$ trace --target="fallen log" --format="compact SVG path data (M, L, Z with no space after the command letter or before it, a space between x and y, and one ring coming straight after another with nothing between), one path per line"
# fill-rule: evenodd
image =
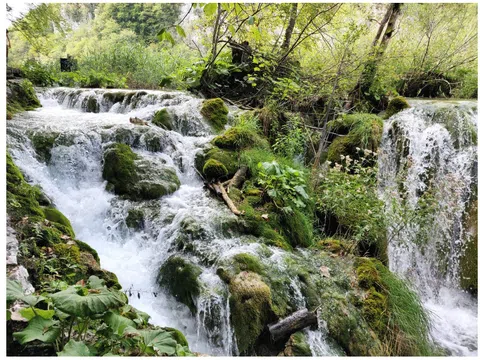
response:
M230 181L228 185L228 186L232 186L236 188L240 189L243 183L246 179L248 169L249 168L245 166L241 166L236 172Z
M315 312L311 312L306 309L301 309L276 323L268 325L268 329L270 333L271 337L274 342L280 340L288 338L292 334L302 329L311 325L317 324L317 316Z
M216 193L221 195L224 201L232 212L233 213L238 216L238 215L242 215L242 212L241 212L237 209L235 205L228 195L222 183L218 182L212 185Z

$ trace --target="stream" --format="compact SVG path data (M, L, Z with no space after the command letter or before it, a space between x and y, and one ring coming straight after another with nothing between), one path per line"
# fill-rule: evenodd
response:
M230 316L228 288L216 274L216 264L242 252L257 255L267 267L281 271L285 268L286 252L278 248L259 244L252 236L231 234L222 230L222 224L232 221L234 215L216 199L210 197L194 167L195 154L213 138L213 133L200 114L201 99L179 92L55 88L39 92L42 108L17 115L7 123L7 145L14 160L30 182L39 185L71 222L77 238L91 245L99 254L102 267L116 274L132 306L151 315L151 324L179 328L186 336L192 351L213 355L238 355L233 328L229 322ZM443 105L453 109L455 118L462 118L466 129L458 129L455 141L434 117L440 105L421 104L394 116L386 122L379 160L379 193L385 200L388 211L397 222L393 222L389 231L390 270L413 281L432 319L431 337L451 355L477 356L477 300L459 288L459 258L469 233L461 224L476 183L476 147L471 140L463 137L471 124L476 127L476 112L471 104ZM175 169L182 185L177 191L158 200L135 202L122 199L105 190L106 183L102 177L102 159L104 146L117 141L128 143L135 152L148 159L159 159ZM179 250L173 245L178 234L189 220L202 225L203 239L194 241L198 253L189 255L189 260L202 268L201 281L204 289L196 300L197 315L156 285L158 270L168 258ZM441 201L425 234L415 220L403 228L397 199L401 209L414 209L425 189L428 170L435 179L434 196ZM324 325L315 330L304 330L314 356L343 355L328 343ZM167 131L155 126L137 126L129 122L130 116L149 120L160 108L166 108L174 120L174 131ZM37 134L57 134L48 165L38 159L31 140ZM126 226L125 219L129 209L141 209L146 215L144 231L133 231ZM291 278L290 290L298 310L305 306L305 300L296 283L297 279ZM151 151L151 139L161 139L161 151ZM409 145L398 154L400 138ZM308 250L288 256L308 256ZM421 239L423 246L413 239ZM392 136L392 127L398 130Z

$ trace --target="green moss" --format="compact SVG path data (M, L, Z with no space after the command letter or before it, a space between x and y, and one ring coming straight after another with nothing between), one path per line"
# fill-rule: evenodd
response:
M306 338L305 334L302 332L297 332L292 334L286 344L284 350L282 354L284 356L296 356L311 357L312 353L309 345Z
M201 113L211 125L215 131L219 131L223 129L226 124L228 120L227 116L229 111L227 107L222 100L218 98L206 100L202 103Z
M60 224L64 226L67 234L74 239L75 235L75 234L71 225L70 221L58 210L54 208L48 207L43 209L46 219L53 222Z
M143 229L144 225L144 215L142 211L140 210L134 209L130 209L127 216L125 220L126 222L127 227L139 230L139 229Z
M235 330L235 335L237 340L237 344L240 354L246 354L255 343L269 321L271 314L271 295L270 288L263 282L258 274L251 272L242 272L233 278L229 285L229 290L231 295L230 300L232 319L232 323Z
M51 158L51 149L53 148L56 138L60 135L57 133L36 133L31 136L31 141L36 153L39 160L48 163Z
M224 134L218 136L212 140L212 144L219 147L223 149L230 149L237 150L254 147L259 148L268 149L269 145L267 140L260 136L253 130L241 127L232 127L227 130Z
M77 239L75 239L75 241L80 251L86 252L92 254L92 255L97 263L100 265L100 259L96 250L86 243Z
M209 181L212 181L221 178L225 177L228 175L228 171L224 164L214 159L208 159L203 167L202 172Z
M405 98L399 96L394 98L388 103L388 104L385 115L385 118L388 118L401 111L410 107L408 103Z
M70 261L77 262L77 264L80 260L80 249L75 245L69 245L64 243L61 243L53 245L53 249L55 253L58 257L65 257L69 259Z
M340 254L340 255L349 253L349 248L345 241L346 240L342 240L333 238L326 238L328 239L323 239L318 241L314 246L318 248L336 254Z
M129 193L133 185L138 181L138 177L134 162L138 157L130 148L127 144L114 144L107 148L104 154L103 178L108 181L109 184L113 189L115 193L120 195Z
M194 299L199 295L201 286L199 282L198 278L202 271L199 267L177 256L172 256L161 266L157 279L158 284L165 288L181 302L188 306L192 313L196 313L196 308Z
M253 255L245 253L234 255L233 259L234 265L238 270L237 272L244 271L249 271L254 272L261 275L263 273L264 269L263 265L262 265L257 257Z
M155 112L154 116L152 120L152 123L167 130L173 130L173 125L171 116L165 108Z
M291 246L294 247L300 246L303 247L310 247L313 243L313 223L305 214L295 208L292 212L287 214L282 212L280 215L281 230Z
M15 82L7 81L7 119L11 119L15 114L23 111L32 110L41 106L40 102L37 97L34 89L32 83L28 80L24 80L19 83Z
M462 255L460 259L460 285L463 289L468 291L475 295L477 294L478 290L478 216L477 218L478 210L478 201L476 200L471 203L467 212L466 220L464 225L469 234L469 238L464 247Z
M381 118L372 114L357 113L359 114L346 115L328 123L329 130L345 136L340 136L334 139L328 150L327 159L334 162L339 162L341 155L348 155L354 158L358 158L358 153L357 148L362 149L366 149L375 152L378 150L382 136L383 126L383 122Z

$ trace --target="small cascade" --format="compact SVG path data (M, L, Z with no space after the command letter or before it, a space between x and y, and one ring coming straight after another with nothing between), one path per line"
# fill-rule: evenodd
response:
M417 103L411 108L391 117L385 124L379 162L379 192L386 204L389 226L389 261L391 270L409 280L420 294L425 306L432 314L432 338L449 353L456 355L477 355L477 301L467 293L462 281L469 276L462 264L468 246L477 234L466 225L471 219L472 207L476 206L477 160L476 140L477 136L477 116L476 103L428 103Z
M149 314L152 324L177 328L185 334L193 351L214 355L239 355L230 314L230 296L228 287L217 274L217 268L231 261L238 253L256 256L279 284L281 280L291 299L291 312L307 306L297 274L290 277L286 257L294 255L275 247L262 244L256 239L231 230L238 220L228 209L210 196L194 167L195 154L213 138L213 133L200 114L201 100L184 93L177 92L55 88L44 91L40 96L43 107L35 111L23 113L21 118L15 118L8 123L7 140L9 151L30 182L40 185L53 202L70 220L78 238L95 248L100 256L102 267L116 273L131 305ZM181 183L177 191L158 200L136 202L120 198L105 190L106 183L101 175L104 148L115 141L127 144L146 161L174 169ZM159 286L157 277L160 269L171 256L178 256L199 268L200 293L195 299L195 313ZM169 131L150 123L156 112L166 108L173 120L173 130ZM144 213L144 227L140 231L127 228L126 219L130 210L138 210ZM150 126L133 125L129 120L133 116L147 121ZM301 259L308 259L308 252L295 254ZM39 145L51 143L50 151Z

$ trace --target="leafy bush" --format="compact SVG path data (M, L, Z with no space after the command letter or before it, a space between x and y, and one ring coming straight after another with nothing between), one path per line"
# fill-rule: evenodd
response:
M258 163L259 173L258 183L260 184L277 207L288 213L293 211L292 206L299 208L305 208L309 197L306 191L306 182L303 173L300 171L287 166L282 166L275 161Z
M277 136L275 142L272 147L275 152L284 156L288 158L294 158L303 155L305 150L306 138L306 134L305 130L302 126L301 121L299 117L292 117L286 124L282 126L282 130Z
M52 64L43 64L35 60L31 59L25 62L21 67L23 73L25 78L29 80L36 86L40 86L45 87L54 85L57 81L57 77L58 69Z
M52 347L59 356L125 355L129 356L166 355L191 355L188 349L188 344L181 344L176 341L177 335L175 331L154 327L148 324L148 315L129 306L125 294L113 289L109 289L104 285L104 281L95 276L91 276L86 284L81 283L70 286L63 282L44 288L41 295L25 295L20 283L7 279L7 320L12 317L11 307L15 301L20 301L19 315L28 321L28 325L22 331L14 332L13 336L22 346L36 341Z

